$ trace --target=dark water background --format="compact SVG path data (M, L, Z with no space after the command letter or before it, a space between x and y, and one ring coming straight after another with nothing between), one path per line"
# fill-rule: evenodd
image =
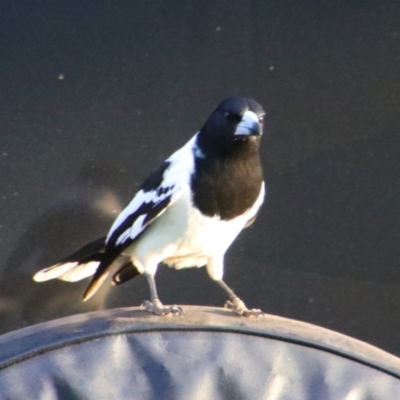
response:
M396 1L252 1L236 0L212 2L180 1L20 1L1 3L0 9L0 333L76 312L139 304L148 297L146 281L141 277L117 289L106 285L97 296L84 304L80 300L87 282L72 284L55 281L35 285L30 275L106 232L119 209L129 201L147 174L196 132L217 103L227 95L238 94L255 97L267 111L262 151L269 196L257 222L240 236L226 257L226 279L250 307L260 307L266 312L315 323L372 343L400 356L398 335L400 328L399 166L400 134L400 3ZM204 269L175 272L161 266L157 278L161 298L167 303L222 305L225 299L221 290L208 278Z

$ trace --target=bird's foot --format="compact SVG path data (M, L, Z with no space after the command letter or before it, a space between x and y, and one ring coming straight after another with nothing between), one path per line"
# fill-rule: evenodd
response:
M179 315L182 319L183 315L183 311L182 308L175 305L169 306L165 306L158 300L151 302L146 300L143 304L142 306L144 307L146 311L150 312L156 315L163 316Z
M227 308L231 310L236 314L240 316L255 318L256 320L264 317L264 313L259 309L251 309L249 310L246 306L243 301L238 298L236 298L232 301L227 301L225 305L225 308Z

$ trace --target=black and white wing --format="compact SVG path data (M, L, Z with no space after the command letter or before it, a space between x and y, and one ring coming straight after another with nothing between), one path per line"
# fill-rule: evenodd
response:
M194 166L193 145L196 135L192 140L161 164L159 168L149 175L141 187L139 191L128 205L119 215L112 226L106 240L106 250L116 247L121 247L125 248L143 233L146 227L165 212L171 204L175 202L190 186L190 180Z
M194 168L194 155L196 139L196 134L187 144L162 163L160 167L151 174L144 182L139 191L128 205L119 215L112 226L106 239L105 256L98 268L84 296L84 300L88 299L96 292L98 288L108 275L108 268L118 256L138 238L154 220L161 216L173 203L183 195L190 193L190 181Z

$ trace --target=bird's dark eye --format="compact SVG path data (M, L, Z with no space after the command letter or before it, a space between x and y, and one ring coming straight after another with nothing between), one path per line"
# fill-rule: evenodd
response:
M224 117L229 120L232 119L232 114L229 112L225 112Z
M226 119L231 122L237 122L241 120L241 116L238 114L227 111L224 115L225 119Z
M259 118L259 122L261 125L264 121L264 116L260 116Z

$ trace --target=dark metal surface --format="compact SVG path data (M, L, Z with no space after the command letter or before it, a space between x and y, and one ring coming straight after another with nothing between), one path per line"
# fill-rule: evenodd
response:
M80 300L87 282L69 284L61 282L33 283L30 275L107 232L116 215L155 166L193 135L221 98L236 93L256 98L267 111L262 155L268 184L267 201L256 223L235 242L227 257L226 279L250 307L260 307L265 311L322 325L367 341L400 355L398 310L400 303L399 170L400 126L398 117L400 40L399 27L400 3L393 1L316 2L262 1L180 2L114 2L101 0L93 4L76 1L56 3L47 0L39 2L10 2L0 5L0 279L0 332L5 332L52 318L90 310L139 304L149 296L142 277L118 288L107 287L85 305ZM171 271L161 267L157 276L161 298L167 303L222 305L225 299L217 286L208 279L204 270Z
M188 331L230 332L242 333L252 336L264 337L321 350L347 358L392 375L400 380L400 359L386 352L368 344L336 332L303 322L266 314L258 319L252 318L241 318L226 309L213 307L183 306L184 316L159 317L146 312L143 308L135 307L116 309L79 314L35 325L0 336L0 369L42 353L58 348L102 337L133 332Z
M352 397L381 399L396 398L400 395L400 359L365 343L313 325L270 315L256 321L237 317L227 310L214 308L184 306L185 317L160 318L137 308L116 309L76 315L44 323L0 336L0 396L6 398L101 399L105 398L138 399L257 398L313 399L326 400Z

